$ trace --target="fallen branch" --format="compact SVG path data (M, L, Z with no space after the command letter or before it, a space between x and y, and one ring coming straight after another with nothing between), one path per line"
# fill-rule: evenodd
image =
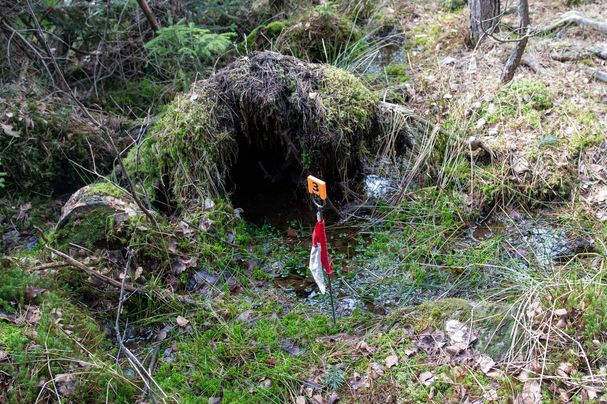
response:
M592 53L596 56L600 58L600 59L607 60L607 49L603 48L599 46L591 46L586 49L587 51Z
M607 83L607 72L599 70L599 69L589 67L585 67L584 70L589 73L591 74L592 78L598 81L604 82Z
M537 60L528 54L522 56L521 63L521 65L525 66L531 69L534 73L539 74L544 74L545 70Z
M45 247L54 254L64 259L70 265L82 270L89 275L101 281L119 289L123 287L122 283L95 270L82 263L69 255L68 255L47 245ZM182 303L194 306L198 306L202 303L188 297L175 294L165 290L159 290L147 291L130 284L125 283L124 290L146 296L153 296L162 299L172 299Z
M578 61L587 58L589 54L582 52L574 51L558 52L554 51L550 53L550 57L554 60L561 62Z
M590 18L574 11L564 14L560 20L545 27L535 31L535 35L545 35L550 34L562 28L565 28L569 26L574 25L597 30L602 32L607 33L607 22Z
M125 292L127 284L126 283L127 274L130 266L133 255L132 250L128 249L128 258L122 274L122 280L120 284L120 294L118 307L116 315L115 326L116 338L119 345L119 350L117 360L121 352L124 352L135 371L139 374L145 385L145 391L152 393L151 398L153 403L156 403L155 396L156 392L152 388L152 384L162 395L161 399L163 403L166 403L167 396L160 385L155 380L139 360L126 346L121 332L120 331L120 318L123 308L124 302L126 299Z

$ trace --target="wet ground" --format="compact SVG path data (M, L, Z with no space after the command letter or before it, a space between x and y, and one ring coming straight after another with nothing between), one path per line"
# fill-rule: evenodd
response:
M594 241L583 230L544 216L526 217L513 210L509 214L496 215L462 232L450 241L451 246L441 254L464 259L469 250L491 249L491 256L482 263L471 256L469 264L461 266L440 265L430 260L426 262L412 262L404 259L410 246L402 244L396 253L367 257L365 251L373 237L370 231L360 224L349 227L337 226L328 228L328 241L334 267L338 275L333 281L337 316L351 315L355 309L366 310L379 315L387 314L394 309L441 298L459 297L474 300L481 300L490 295L499 295L499 291L516 282L517 276L533 276L549 271L570 260L576 255L594 252ZM306 275L304 262L296 271L276 274L274 285L295 296L299 302L315 310L329 312L330 303L327 295L320 295L311 277ZM387 235L396 245L402 235L393 230ZM302 248L309 248L309 240L301 239L297 244ZM420 270L425 276L419 276Z

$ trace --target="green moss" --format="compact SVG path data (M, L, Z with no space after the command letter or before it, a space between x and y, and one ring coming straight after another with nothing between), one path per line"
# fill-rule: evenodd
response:
M411 80L411 77L407 73L407 67L403 64L398 64L394 63L385 67L385 71L389 78L393 80L398 83L403 83Z
M120 188L114 184L108 181L103 181L87 186L85 194L89 196L96 196L94 195L103 196L110 196L118 198L125 197L125 192Z
M441 0L442 7L449 11L456 11L461 9L465 7L467 3L467 0Z
M113 159L110 155L108 147L103 143L100 136L86 119L81 117L77 110L62 99L51 97L43 97L44 101L36 101L34 96L26 97L21 94L2 95L8 98L0 105L0 123L10 128L14 132L15 136L0 135L0 148L2 156L0 160L0 172L5 173L4 179L5 185L9 190L26 191L46 195L69 192L90 180L86 169L93 168L91 153L92 147L97 170L103 171L109 168ZM111 115L113 125L120 126L123 121ZM123 146L117 138L118 147Z
M568 148L571 153L578 153L588 148L602 144L605 141L604 132L607 127L598 117L596 112L592 109L593 105L581 106L570 100L566 100L558 111L560 120L563 126L566 125L572 129L573 131L569 140Z
M218 195L223 186L222 182L234 156L235 142L231 135L221 128L215 117L221 114L220 107L209 94L196 92L179 95L160 117L153 130L154 136L144 141L139 150L139 165L137 159L137 149L132 149L125 160L126 169L142 181L150 198L155 200L158 192L172 191L170 199L180 207L185 206L188 201L202 194L210 195Z
M16 307L23 304L26 292L26 287L31 284L32 278L27 272L20 269L12 264L7 260L2 260L0 263L0 278L2 281L0 284L0 310L10 313L14 312Z
M273 38L279 35L282 31L284 29L289 25L286 21L274 21L269 23L266 26L267 33L269 34L270 38Z
M253 307L244 298L229 302L228 310L230 317L224 322L211 324L205 331L195 335L182 337L175 352L175 360L170 363L163 363L155 373L156 379L164 389L185 402L221 396L223 401L236 403L288 401L290 392L309 372L309 366L316 361L315 356L324 354L325 346L315 339L332 331L330 319L326 316L315 315L293 312L281 318L275 318L268 315L281 307L266 299L262 305ZM295 355L284 350L283 345L287 338L302 354ZM199 313L192 321L195 327L199 323L208 323L207 314ZM242 312L249 312L256 321L242 321L237 318ZM180 375L188 374L187 378Z
M378 100L374 94L358 79L349 73L337 68L327 67L319 89L323 105L325 109L329 129L343 140L347 141L350 135L356 133L365 132L371 124L371 120L375 113L375 107Z
M110 207L100 207L73 218L69 222L56 232L55 239L59 247L67 247L70 243L80 245L88 248L92 248L99 243L104 243L108 242L111 235L111 231L114 212Z
M119 80L102 82L105 88L101 98L98 102L105 106L107 110L120 114L131 116L134 118L142 118L148 115L148 113L154 114L160 106L169 102L174 95L175 91L173 86L149 77L145 77L139 81L129 80L125 83Z
M343 65L342 62L347 63L347 60L353 61L364 50L365 46L362 33L348 17L340 14L332 7L319 6L312 12L299 17L289 22L289 26L283 28L275 44L277 50L283 53L287 53L304 60L314 62Z

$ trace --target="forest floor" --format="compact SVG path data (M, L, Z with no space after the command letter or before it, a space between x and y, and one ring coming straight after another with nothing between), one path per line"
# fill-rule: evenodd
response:
M257 215L245 209L244 218L225 219L218 209L215 234L198 237L185 221L163 244L154 245L153 236L139 242L170 251L190 246L189 253L170 257L184 269L165 277L143 269L127 276L129 282L145 279L145 289L129 291L123 308L114 291L46 249L66 198L19 196L3 199L0 215L5 280L0 289L0 367L0 401L34 402L39 399L158 402L374 402L598 401L607 399L607 226L607 140L607 84L593 79L587 68L604 68L607 63L587 51L588 47L607 42L607 35L582 27L566 27L554 34L531 38L523 64L510 85L500 85L499 75L513 44L487 40L473 50L465 44L467 8L451 11L438 1L388 1L381 13L397 20L396 29L405 32L403 45L385 55L386 60L360 74L387 99L401 101L449 133L443 158L435 168L436 185L402 190L401 178L376 167L367 173L367 199L356 212L328 222L328 243L336 276L333 280L337 320L332 323L330 295L320 295L307 270L314 211L270 208ZM604 4L594 3L571 7L558 0L531 3L532 26L546 26L573 9L595 19L607 20ZM108 275L119 260L107 251L83 248L76 255L81 262ZM478 138L486 150L462 150L455 139ZM177 281L183 281L196 304L174 298ZM577 60L561 62L553 58L566 52L583 54ZM504 24L516 25L516 15L506 15ZM396 192L406 196L395 203L389 198Z

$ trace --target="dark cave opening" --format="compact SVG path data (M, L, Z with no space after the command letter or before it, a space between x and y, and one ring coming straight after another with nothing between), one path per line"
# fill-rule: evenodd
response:
M275 138L260 137L260 132L238 137L238 158L231 170L230 176L231 182L231 194L234 207L243 209L243 219L258 225L270 224L281 229L288 228L295 220L304 223L313 221L315 212L311 203L309 195L305 192L304 183L306 176L297 158L290 152L285 144ZM265 139L260 142L254 142L249 139Z

